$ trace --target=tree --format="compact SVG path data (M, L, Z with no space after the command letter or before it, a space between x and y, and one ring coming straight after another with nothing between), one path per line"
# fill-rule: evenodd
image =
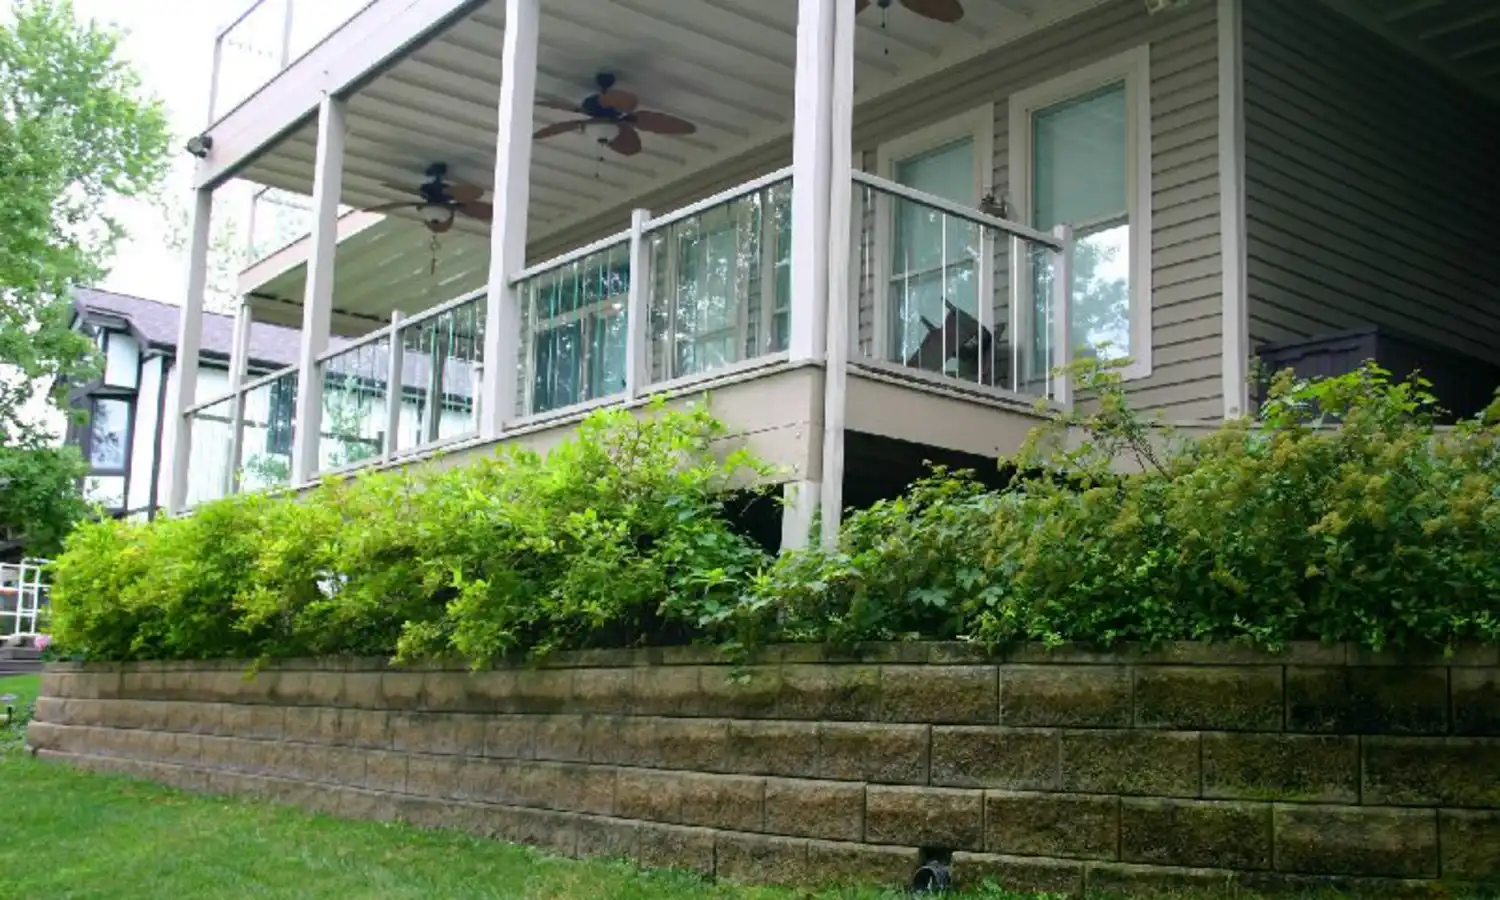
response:
M79 22L69 0L12 0L8 20L0 16L0 458L6 484L0 499L0 530L37 536L43 546L28 546L30 552L44 552L76 517L80 508L72 476L83 474L78 454L58 449L46 411L65 410L66 390L92 378L99 364L90 338L70 329L72 287L100 280L123 230L108 210L115 199L152 194L163 176L170 139L166 115L160 102L145 96L137 74L118 57L118 34L92 22Z

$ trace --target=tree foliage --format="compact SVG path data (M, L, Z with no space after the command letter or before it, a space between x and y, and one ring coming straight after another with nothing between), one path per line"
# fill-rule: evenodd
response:
M67 389L92 377L98 366L90 339L70 329L72 288L99 280L123 231L108 210L113 199L152 193L160 182L170 138L162 105L144 95L137 75L119 58L118 37L112 30L78 20L69 0L13 0L8 20L0 17L0 465L12 480L0 508L0 527L49 535L64 529L80 508L71 488L56 495L57 503L44 502L48 491L70 482L59 475L77 470L76 458L55 451L46 415L37 416L36 394L44 391L52 408L62 408Z

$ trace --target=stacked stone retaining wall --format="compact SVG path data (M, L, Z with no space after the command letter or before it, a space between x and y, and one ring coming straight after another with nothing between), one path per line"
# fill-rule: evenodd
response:
M950 854L959 880L1065 892L1182 885L1278 891L1327 884L1401 892L1500 880L1500 656L1493 648L1428 660L1387 658L1340 646L1299 645L1277 655L1185 644L1148 654L1018 649L998 658L959 644L874 645L846 655L812 647L772 648L752 667L725 666L703 649L566 654L541 667L482 672L397 670L365 662L285 662L248 679L241 664L196 663L50 666L29 740L40 755L100 770L129 773L195 790L263 796L345 816L454 827L571 854L622 856L734 880L806 884L834 881L905 883L927 853Z

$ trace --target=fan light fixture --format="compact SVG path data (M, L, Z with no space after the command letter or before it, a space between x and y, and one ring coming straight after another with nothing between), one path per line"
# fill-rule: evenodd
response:
M429 229L435 232L442 232L448 230L453 224L455 217L455 208L447 205L425 204L418 207L416 211L427 225Z

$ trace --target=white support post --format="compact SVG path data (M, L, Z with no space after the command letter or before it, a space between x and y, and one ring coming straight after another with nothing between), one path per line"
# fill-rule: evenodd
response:
M852 282L849 263L854 244L853 223L852 138L854 81L855 9L853 0L836 0L831 79L829 203L825 266L827 300L824 399L824 423L820 499L820 524L822 545L831 549L837 544L843 509L843 484L845 468L845 429L848 362L850 353L850 313Z
M817 481L798 481L785 484L783 490L781 551L805 549L812 538L812 530L821 495L821 484Z
M1054 359L1048 361L1049 366L1061 369L1071 362L1073 352L1071 324L1072 320L1071 299L1072 294L1073 234L1070 226L1063 224L1054 227L1052 233L1061 243L1061 249L1054 252L1053 291ZM1053 400L1064 409L1072 406L1072 390L1069 378L1064 373L1055 374Z
M1223 286L1222 295L1222 387L1225 419L1249 413L1249 340L1245 187L1244 94L1242 0L1218 0L1218 26L1219 156Z
M177 382L176 406L171 412L172 454L168 511L171 516L180 513L187 507L192 430L185 411L195 404L205 294L212 211L212 188L197 190L191 219L186 286L180 319L174 375Z
M229 374L229 386L236 392L231 402L231 438L229 455L227 495L239 493L239 475L243 454L244 417L246 397L239 387L245 382L248 368L249 343L253 324L253 308L246 298L241 298L235 316Z
M382 459L389 462L397 449L403 400L404 376L404 338L400 328L405 317L401 310L394 310L391 316L391 328L388 355L387 388L387 403L385 427L385 436Z
M832 154L833 82L836 7L849 0L799 0L798 9L791 216L793 237L790 264L790 357L793 361L820 359L826 351L828 262L826 258ZM848 147L840 147L840 152L847 154Z
M493 199L495 214L491 229L491 255L485 328L483 401L480 431L485 438L494 439L502 434L506 410L512 409L517 394L521 320L519 290L510 282L525 266L535 92L540 21L540 0L506 0Z
M283 26L282 43L279 69L284 70L291 64L291 52L295 23L295 0L285 0L285 12Z
M331 327L335 259L337 247L338 207L341 195L346 133L346 113L344 100L326 95L320 105L312 209L313 213L303 310L292 466L292 486L299 487L311 481L317 472L320 446L322 399L322 379L317 357L327 349Z
M649 383L647 343L651 278L649 245L644 231L650 217L649 210L635 209L632 215L629 255L629 286L627 304L626 399L633 400L643 395Z

